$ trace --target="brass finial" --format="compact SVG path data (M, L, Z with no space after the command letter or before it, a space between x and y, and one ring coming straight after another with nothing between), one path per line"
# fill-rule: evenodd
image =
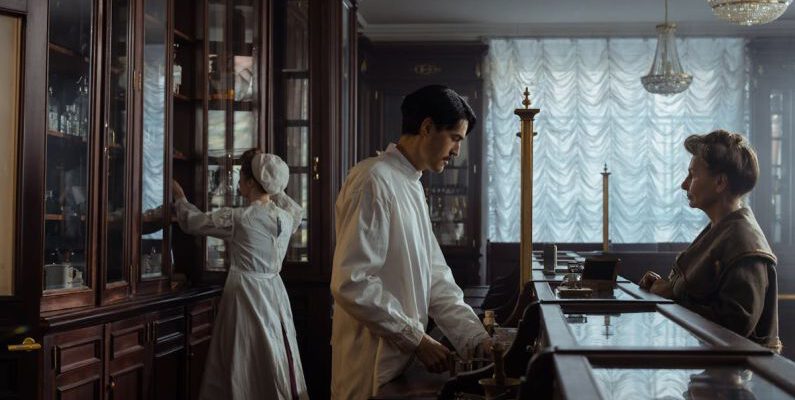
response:
M531 102L529 96L530 95L528 87L526 87L524 93L524 99L522 102L523 106L524 104L525 109L528 109L531 104Z
M610 173L608 171L606 163L604 164L604 168L602 174L603 175L609 175Z

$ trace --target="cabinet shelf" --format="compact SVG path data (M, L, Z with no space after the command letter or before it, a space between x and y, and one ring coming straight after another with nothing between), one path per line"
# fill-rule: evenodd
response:
M61 214L45 214L45 221L64 221L65 217ZM85 216L81 214L80 219L81 221L85 221Z
M208 108L211 110L225 110L230 103L234 111L249 111L253 110L254 103L251 101L234 101L219 99L211 99L208 104Z
M433 196L462 196L468 194L467 187L451 185L439 185L437 186L432 186L426 189L426 195Z
M86 138L68 134L63 132L57 131L47 130L47 136L62 139L66 142L83 145L87 143Z
M177 100L181 101L188 102L195 100L193 97L178 93L174 93L173 96L174 99Z
M159 18L147 13L144 13L144 17L145 21L153 24L160 25L164 25L164 22L160 19Z
M174 38L180 41L192 44L196 41L193 37L182 31L177 29L174 29Z
M61 46L51 42L48 43L49 50L59 54L65 56L87 63L89 62L89 59L68 48Z

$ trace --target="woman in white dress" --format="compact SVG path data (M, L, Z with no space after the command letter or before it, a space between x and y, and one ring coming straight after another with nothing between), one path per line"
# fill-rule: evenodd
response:
M206 214L188 202L181 187L174 181L175 212L181 229L187 233L221 238L226 241L231 264L218 311L200 393L200 399L246 400L263 399L307 399L307 395L288 296L279 274L291 236L301 223L302 208L284 193L290 172L287 166L278 156L250 150L243 154L239 185L240 194L248 200L249 206L237 208L222 208Z

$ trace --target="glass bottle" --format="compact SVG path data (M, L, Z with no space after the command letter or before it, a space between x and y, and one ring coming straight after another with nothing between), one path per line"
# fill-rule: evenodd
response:
M76 128L75 126L76 135L84 139L87 135L88 119L89 105L88 96L89 86L87 77L85 75L81 75L77 82L78 88L78 97L76 101Z
M175 94L179 94L180 86L182 82L182 67L177 62L177 54L179 47L179 43L173 43L174 48L173 55L174 55L172 76L173 92Z
M56 101L54 89L51 85L48 88L48 129L52 131L59 131L59 122L58 107Z
M68 111L64 110L59 116L59 129L63 134L67 134L70 130L69 125L69 118ZM68 108L70 106L67 106L67 110Z

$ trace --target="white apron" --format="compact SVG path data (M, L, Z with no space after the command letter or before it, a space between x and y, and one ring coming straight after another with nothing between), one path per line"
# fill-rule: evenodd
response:
M290 368L294 374L294 382L299 398L304 399L308 397L303 375L291 310L286 290L279 274L290 237L294 230L294 217L271 202L264 203L256 202L246 208L224 208L205 214L183 199L175 202L176 214L181 228L187 233L218 237L227 241L231 265L218 310L200 392L200 399L217 400L288 399L292 399ZM292 366L288 362L288 347L292 360Z

